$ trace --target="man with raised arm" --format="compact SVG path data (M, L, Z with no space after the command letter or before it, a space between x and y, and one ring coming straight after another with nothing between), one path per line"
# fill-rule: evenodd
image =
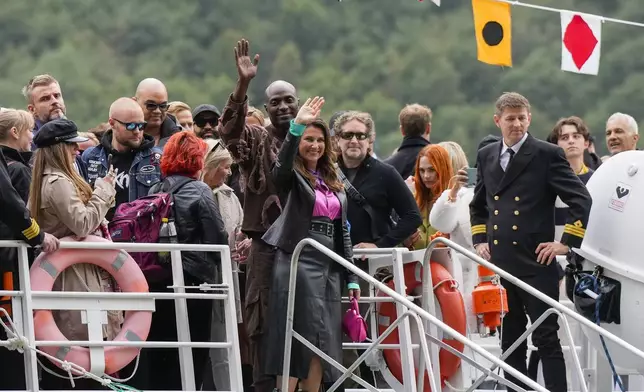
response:
M266 90L266 98L265 107L272 123L266 127L255 125L246 125L246 119L248 104L247 90L252 79L256 76L260 56L256 54L253 60L249 56L249 41L242 39L234 49L238 76L237 84L223 111L219 132L221 138L239 166L245 181L244 198L244 216L242 229L252 240L250 254L246 262L247 274L245 314L244 314L251 343L254 386L256 392L272 391L275 385L274 379L260 373L260 365L263 359L262 340L265 331L264 326L275 255L273 248L260 239L265 232L281 213L282 207L276 187L271 181L270 170L289 129L291 120L295 118L300 105L294 86L284 81L276 81L270 84Z

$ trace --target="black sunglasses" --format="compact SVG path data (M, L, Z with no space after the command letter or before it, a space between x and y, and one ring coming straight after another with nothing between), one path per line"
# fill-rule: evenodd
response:
M145 105L147 110L150 111L154 111L158 108L159 110L163 112L168 110L169 106L168 102L158 103L150 102L146 102Z
M362 141L368 138L369 136L368 134L359 132L344 132L340 134L340 137L345 140L352 140L355 136L358 141Z
M205 128L206 124L210 124L212 127L216 127L218 123L219 119L216 117L214 118L196 118L194 121L195 125L196 125L201 128Z
M121 124L125 126L125 128L129 131L134 131L138 130L142 131L146 128L147 122L124 122L114 118L114 120Z

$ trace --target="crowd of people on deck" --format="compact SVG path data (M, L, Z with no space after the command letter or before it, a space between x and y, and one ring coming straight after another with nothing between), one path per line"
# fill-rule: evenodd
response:
M221 111L211 103L191 105L169 99L172 93L159 79L144 78L128 97L117 97L105 111L106 121L85 132L78 129L63 100L64 86L50 74L34 76L23 89L27 109L0 108L0 240L23 240L35 247L31 260L40 252L56 252L61 238L81 239L93 234L110 240L108 226L118 206L158 192L173 191L178 243L230 245L236 282L234 286L245 391L270 392L280 389L282 377L289 377L289 391L322 391L342 374L297 341L293 345L290 373L285 375L282 368L291 255L303 238L312 238L367 272L368 258L354 256L354 249L405 247L411 250L425 249L436 235L444 236L487 259L557 300L564 269L553 259L581 243L592 203L584 184L606 158L596 155L594 138L582 119L574 116L558 120L545 142L528 133L532 113L528 99L515 92L503 93L490 111L490 118L500 130L500 136L490 135L481 140L473 166L457 141L431 143L432 138L450 139L450 130L432 129L432 110L420 104L405 105L398 116L402 142L388 159L375 157L376 126L370 113L351 108L326 115L323 97L300 98L294 85L279 79L265 88L264 111L249 105L248 89L259 68L259 56L252 57L248 40L240 40L234 48L237 83ZM314 248L305 248L298 262L294 330L339 363L350 364L361 352L343 349L342 315L347 308L341 297L369 296L368 285ZM566 391L566 374L555 315L534 331L532 340L537 349L527 365L525 344L513 353L506 361L534 379L540 360L547 389ZM142 390L182 390L177 349L146 349L115 377L131 377L126 384ZM188 300L188 315L192 341L222 341L227 339L222 301ZM506 349L525 331L527 318L537 319L547 307L504 280L510 311L504 320L502 350ZM206 390L230 390L226 349L192 349L197 387ZM55 291L115 292L115 281L103 270L89 263L67 268L56 281ZM186 286L221 283L222 259L215 253L181 252ZM606 119L605 140L610 155L637 149L638 123L628 114L616 113ZM174 301L157 300L148 341L177 341ZM25 389L24 365L20 353L0 348L0 391ZM19 289L16 248L1 248L0 253L0 290ZM54 311L59 328L70 341L89 339L79 311ZM473 262L458 256L469 328L476 328L470 297L477 278ZM71 389L67 374L42 357L40 381L41 390ZM103 338L110 340L121 330L123 312L109 311ZM148 282L152 292L171 292L172 277ZM76 389L106 389L92 379L77 379ZM373 382L370 369L363 365L355 373ZM10 302L3 298L1 305L10 311ZM476 178L472 182L470 166L476 168ZM360 304L363 316L369 305ZM356 387L350 379L343 387ZM0 329L0 339L8 338Z

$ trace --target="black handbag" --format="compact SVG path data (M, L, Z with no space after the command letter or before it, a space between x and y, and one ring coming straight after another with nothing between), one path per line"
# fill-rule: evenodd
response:
M594 271L582 271L578 270L569 272L573 280L569 280L568 272L570 265L566 268L567 272L566 280L567 291L572 291L572 298L576 311L594 323L600 323L598 322L621 324L620 312L621 302L621 282L615 279L604 276L602 267L596 267ZM587 289L597 295L587 295ZM571 290L567 287L574 287ZM569 283L574 283L569 286Z

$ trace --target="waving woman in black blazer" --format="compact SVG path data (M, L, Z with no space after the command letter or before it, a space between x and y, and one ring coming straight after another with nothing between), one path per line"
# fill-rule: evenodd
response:
M286 202L283 212L262 238L265 242L277 248L269 306L267 325L266 353L264 374L276 375L280 387L281 381L291 256L297 243L305 238L312 238L349 260L352 260L352 248L348 230L346 209L347 201L335 168L335 156L330 146L330 135L328 126L317 117L324 102L323 98L316 97L306 101L293 121L272 171L273 180ZM343 284L347 284L351 296L359 297L360 293L356 278L331 259L311 247L306 247L299 258L294 319L294 330L338 362L342 363L341 293ZM292 347L289 392L293 391L299 378L301 389L308 391L318 391L321 381L330 382L339 379L340 373L295 340Z

